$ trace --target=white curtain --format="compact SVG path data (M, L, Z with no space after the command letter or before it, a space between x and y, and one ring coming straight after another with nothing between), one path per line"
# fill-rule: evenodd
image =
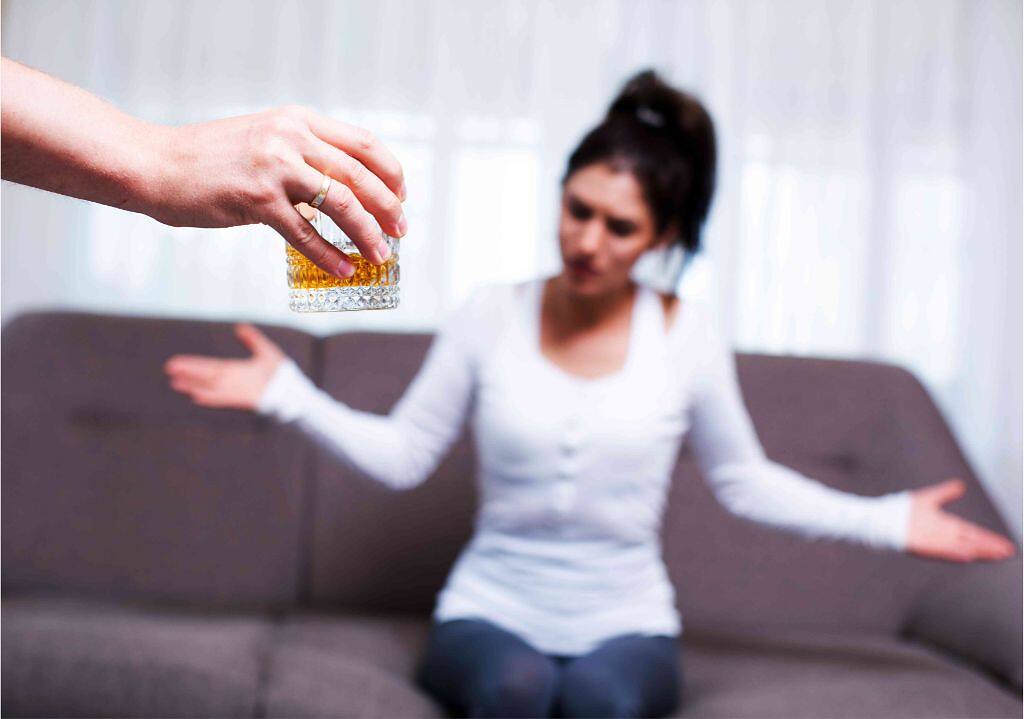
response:
M738 350L872 359L903 364L924 380L1019 537L1021 526L1022 221L1021 216L1021 4L1015 0L650 0L538 1L408 0L286 2L5 0L2 26L4 54L97 92L129 111L159 122L185 123L295 102L371 127L400 155L409 179L410 234L401 249L403 306L394 312L297 316L285 309L283 242L261 227L205 231L171 229L140 217L3 184L3 317L44 305L127 313L257 319L324 333L359 328L428 329L474 286L554 271L558 262L554 233L559 181L567 153L630 73L652 65L705 100L717 124L720 145L719 188L707 230L707 252L688 267L680 292L711 299Z

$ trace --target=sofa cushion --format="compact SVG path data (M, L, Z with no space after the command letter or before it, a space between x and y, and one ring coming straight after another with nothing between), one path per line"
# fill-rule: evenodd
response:
M684 641L683 669L685 699L677 717L725 717L865 719L894 717L940 719L946 717L1021 717L1022 709L1020 694L1000 685L973 668L928 647L882 635L866 633L820 633L793 630L765 632L757 635L733 633L686 633Z
M4 592L60 590L113 598L146 598L238 607L295 603L298 594L308 443L248 412L201 409L170 388L161 366L175 352L242 357L245 353L229 324L56 313L25 315L4 327L2 352L3 509L2 547ZM271 329L270 334L307 370L311 364L312 339L294 331Z
M438 717L444 715L439 705L415 686L413 677L428 630L428 622L422 618L354 616L328 616L306 615L287 619L276 631L267 678L265 707L267 717Z
M4 598L2 613L2 712L4 716L119 717L252 717L258 706L260 671L271 624L253 616L193 613L135 606L112 606L66 599Z
M757 633L722 630L684 633L681 666L684 697L676 717L828 717L858 719L870 717L1020 717L1022 709L1020 695L970 666L926 645L874 633L826 633L801 630L764 630ZM440 705L416 685L414 679L430 626L421 618L308 614L287 619L276 631L267 679L267 716L377 717L382 716L444 716Z

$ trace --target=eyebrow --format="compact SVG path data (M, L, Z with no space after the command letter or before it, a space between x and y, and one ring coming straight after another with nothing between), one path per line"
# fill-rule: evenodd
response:
M633 226L639 226L639 221L629 218L606 215L608 222L616 223ZM582 206L588 210L595 211L593 207L588 203L584 201L567 189L566 194L570 202L572 202Z

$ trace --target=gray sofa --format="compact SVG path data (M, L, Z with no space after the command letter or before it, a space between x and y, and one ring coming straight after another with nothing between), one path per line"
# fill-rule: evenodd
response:
M247 412L199 410L167 387L160 366L174 352L241 355L229 324L45 312L21 316L2 330L2 457L2 712L4 716L263 716L442 717L442 710L412 681L434 599L456 554L471 534L475 500L472 442L464 437L429 482L400 493L351 473L295 433ZM961 566L826 542L811 542L733 518L716 503L684 448L677 467L663 530L664 551L685 619L683 717L1021 717L1021 560ZM868 495L958 476L970 481L970 491L950 508L995 530L1006 531L920 382L901 368L874 363L738 354L743 393L769 456L829 485ZM428 347L427 335L346 334L320 339L290 329L267 330L327 390L358 408L384 412L401 393Z

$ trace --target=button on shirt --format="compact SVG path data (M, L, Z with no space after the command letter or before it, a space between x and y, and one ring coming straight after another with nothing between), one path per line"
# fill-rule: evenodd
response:
M673 588L661 557L660 526L673 468L683 437L689 437L700 471L722 504L734 514L808 536L847 539L878 548L903 549L910 508L909 492L866 498L829 488L765 457L741 398L732 354L722 343L706 306L686 299L668 331L658 294L641 287L634 300L626 362L618 372L592 380L563 371L539 351L539 315L544 280L489 288L477 292L441 329L415 379L387 417L353 410L317 389L290 360L281 364L262 395L259 411L292 422L364 474L400 490L425 482L469 419L478 445L481 496L475 533L460 553L436 602L435 620L479 616L518 634L544 653L582 655L610 637L625 633L678 635L682 629Z

